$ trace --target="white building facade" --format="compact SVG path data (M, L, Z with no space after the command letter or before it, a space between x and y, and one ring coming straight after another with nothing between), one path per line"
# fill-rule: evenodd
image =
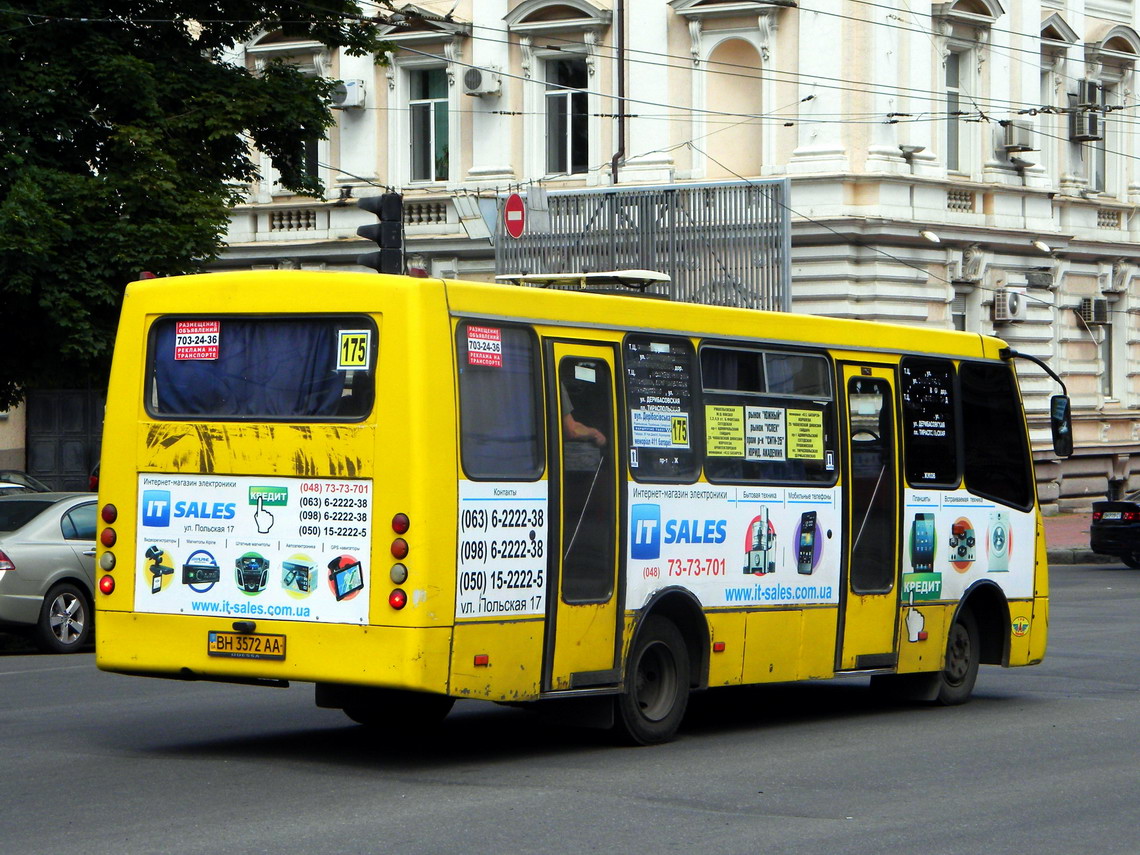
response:
M404 7L387 31L393 48L384 66L269 33L242 50L248 67L279 58L343 82L336 128L307 156L329 190L324 201L288 196L274 183L272 163L262 162L264 180L232 214L227 250L217 269L281 267L356 269L355 257L372 245L356 237L356 226L373 221L353 200L391 188L403 192L407 256L434 275L486 279L494 273L493 221L496 201L511 190L596 188L783 177L790 178L793 311L995 333L1061 372L1073 400L1077 453L1066 462L1054 461L1048 446L1047 402L1057 385L1032 365L1019 365L1038 463L1039 493L1046 508L1079 507L1140 477L1131 471L1131 453L1140 449L1140 216L1140 157L1135 70L1140 51L1140 0L458 0L424 0Z

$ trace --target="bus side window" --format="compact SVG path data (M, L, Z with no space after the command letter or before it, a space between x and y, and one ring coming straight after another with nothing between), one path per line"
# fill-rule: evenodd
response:
M700 350L705 436L705 474L711 482L833 483L835 479L835 411L829 361L820 354L707 345Z
M688 339L651 335L628 335L623 344L623 365L628 413L628 434L630 438L630 471L636 480L644 482L659 481L691 483L698 478L701 429L695 384L695 362L693 345Z
M462 322L457 329L456 347L459 397L462 465L468 478L490 480L536 480L546 466L537 339L529 328Z
M1030 473L1029 450L1015 376L1009 364L962 362L959 368L962 402L963 442L969 453L965 457L965 483L970 492L1025 510L1032 506L1034 489Z
M954 366L951 360L909 357L902 360L900 368L900 391L905 473L907 482L912 487L954 488L961 481L960 466L958 396Z

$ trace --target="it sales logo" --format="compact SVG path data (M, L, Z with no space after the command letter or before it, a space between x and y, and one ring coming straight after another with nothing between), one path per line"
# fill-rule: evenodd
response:
M631 531L631 558L635 560L655 560L660 557L661 545L661 517L660 506L656 504L634 504L631 509L630 525Z
M143 510L142 525L149 527L169 527L171 514L170 492L163 490L148 490L143 493L142 502Z

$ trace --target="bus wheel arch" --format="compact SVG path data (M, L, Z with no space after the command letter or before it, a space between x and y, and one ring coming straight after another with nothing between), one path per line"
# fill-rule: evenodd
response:
M637 624L626 655L622 691L615 700L618 732L629 743L644 745L665 742L672 738L684 717L690 691L707 683L708 629L699 606L688 592L663 592L644 609Z
M1011 617L1008 603L1002 590L991 581L979 581L970 587L962 597L954 617L955 622L965 612L972 613L977 625L979 650L978 661L982 664L1007 665L1009 660L1010 632Z

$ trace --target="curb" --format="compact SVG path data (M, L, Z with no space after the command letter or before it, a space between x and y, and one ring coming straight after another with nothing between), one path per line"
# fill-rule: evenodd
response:
M1119 558L1093 552L1087 548L1057 548L1046 551L1049 565L1058 564L1122 564Z

